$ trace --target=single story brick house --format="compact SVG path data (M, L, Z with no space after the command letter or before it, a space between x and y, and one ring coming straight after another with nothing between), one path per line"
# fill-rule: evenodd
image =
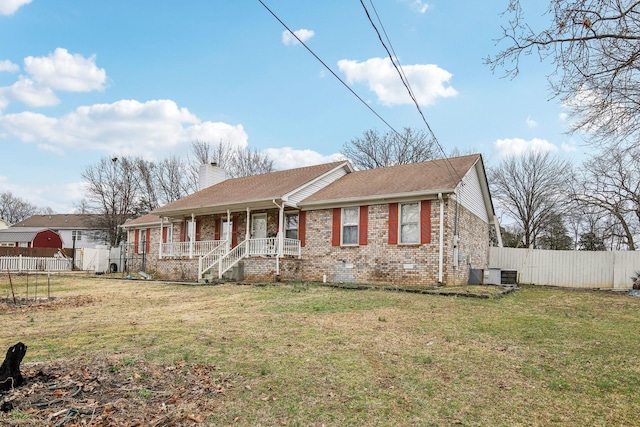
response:
M212 185L123 225L128 234L130 272L142 268L158 277L176 280L210 281L232 273L236 279L251 282L287 280L356 283L407 284L427 286L467 283L470 268L481 269L487 267L490 227L499 232L481 154L359 171L355 171L348 160L234 179L224 179L224 174L214 165L204 166L219 170L204 175L219 177Z

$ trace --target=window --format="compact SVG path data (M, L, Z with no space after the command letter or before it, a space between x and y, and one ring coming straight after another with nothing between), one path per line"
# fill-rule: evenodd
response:
M342 245L357 245L358 243L359 208L357 206L352 208L342 208Z
M166 242L171 243L169 242L173 242L173 224L168 224L166 227Z
M420 243L420 211L419 202L414 203L405 203L400 205L400 243L405 244Z
M188 221L187 224L187 230L186 241L189 242L197 240L196 237L196 222L192 221Z
M82 231L78 230L73 230L72 233L72 241L74 238L77 242L78 241L82 240Z
M294 213L290 213L285 215L285 238L298 239L298 212Z
M146 248L146 243L147 235L146 230L140 230L139 244L137 246L137 252L140 254L144 253Z
M227 221L225 218L222 222L222 229L220 235L220 240L229 240L230 234L231 231L233 226L233 222L231 221Z

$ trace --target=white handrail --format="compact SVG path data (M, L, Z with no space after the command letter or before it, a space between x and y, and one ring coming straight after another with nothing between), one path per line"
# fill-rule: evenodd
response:
M219 262L220 258L224 255L227 250L227 241L222 239L219 244L208 253L204 255L199 258L199 273L198 277L200 281L204 274L215 266Z
M223 256L220 259L218 263L219 268L218 277L220 280L222 277L222 275L236 264L242 259L247 256L247 241L245 240Z

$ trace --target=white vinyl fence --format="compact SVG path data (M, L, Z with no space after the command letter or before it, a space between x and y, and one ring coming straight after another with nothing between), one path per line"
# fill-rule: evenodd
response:
M505 248L491 247L489 253L489 268L517 271L517 283L592 289L630 289L633 283L631 277L640 271L640 251L561 251L530 249Z
M8 271L15 272L40 271L45 271L49 272L56 271L71 271L71 260L63 258L45 257L24 257L20 255L18 256L6 256L0 257L0 272L4 272Z

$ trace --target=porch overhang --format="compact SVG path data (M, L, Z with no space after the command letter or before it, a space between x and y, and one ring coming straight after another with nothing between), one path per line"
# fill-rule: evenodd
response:
M196 216L221 214L226 215L228 211L233 212L246 212L247 208L252 211L259 210L274 209L274 200L279 204L286 203L287 206L295 207L284 198L268 198L270 199L251 200L230 204L218 204L195 206L174 210L160 208L152 211L153 214L174 219L180 219L191 216L192 214Z

